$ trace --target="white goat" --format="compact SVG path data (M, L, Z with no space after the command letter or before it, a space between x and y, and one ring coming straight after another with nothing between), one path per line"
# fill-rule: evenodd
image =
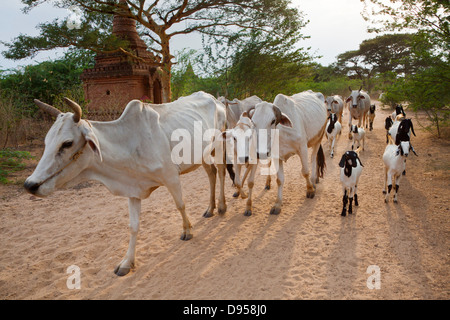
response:
M358 144L358 149L361 145L361 140L362 142L362 150L364 150L365 138L365 130L361 127L357 127L356 125L352 125L351 128L351 133L353 141L352 144L352 151L354 148L355 143L357 140Z
M389 143L386 147L383 156L383 161L385 165L385 181L383 193L386 194L385 202L387 203L389 198L390 193L392 189L393 184L395 185L394 190L394 203L397 203L397 195L402 174L405 169L405 160L409 153L411 146L409 141L401 141L399 146L395 144L391 136L389 136Z
M334 147L337 135L340 134L342 126L338 120L338 116L334 113L329 114L329 119L327 123L326 129L326 133L327 139L331 141L330 148L331 152L329 157L333 158L334 154Z
M341 214L342 216L346 216L347 208L347 203L349 203L348 209L348 213L352 215L352 207L353 197L355 200L355 206L358 206L357 187L362 170L363 166L358 156L359 152L359 148L355 151L348 151L344 153L340 161L339 166L341 167L340 178L342 184L343 190L343 208Z

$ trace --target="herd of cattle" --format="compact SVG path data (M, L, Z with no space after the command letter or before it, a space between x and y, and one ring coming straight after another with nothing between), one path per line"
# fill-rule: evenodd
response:
M358 155L364 147L365 128L372 131L375 114L375 106L370 104L370 96L363 91L350 89L351 95L345 100L338 95L325 97L320 93L309 90L290 96L278 94L272 103L266 102L255 96L242 100L228 100L224 97L216 98L204 92L198 92L170 103L156 105L134 100L129 102L119 119L107 122L82 120L82 109L75 101L64 99L74 112L63 113L52 106L38 100L34 101L40 108L57 118L46 136L44 152L34 172L25 182L24 186L27 191L37 196L48 196L56 189L73 186L85 180L95 180L101 182L112 194L129 198L130 236L129 246L125 256L115 270L116 275L126 275L134 265L135 259L136 238L138 233L142 199L146 198L160 186L165 186L172 196L183 220L182 240L192 239L191 224L185 211L180 182L180 175L194 170L202 166L207 174L210 186L209 204L204 214L205 218L212 216L216 207L216 177L219 176L219 189L218 212L222 214L226 212L225 190L225 177L227 169L237 191L234 196L248 199L244 215L252 215L252 193L257 166L265 166L276 170L267 172L266 189L270 188L271 174L275 174L278 188L277 198L269 213L278 215L282 209L284 176L283 163L297 153L302 165L301 171L306 183L306 197L312 199L315 195L315 185L323 175L326 161L321 143L325 134L330 141L330 156L334 157L334 143L337 136L341 134L344 105L349 105L349 138L353 140L352 149L343 154L339 163L341 180L343 188L343 216L352 212L352 203L358 206L357 187L363 165ZM385 165L385 183L386 203L393 187L395 203L401 177L405 172L405 162L410 150L415 152L410 143L410 131L415 135L410 118L406 119L402 107L398 106L390 121L386 118L387 145L383 158ZM173 161L175 150L180 153L180 139L174 139L174 132L184 132L182 153L184 161ZM248 176L248 195L242 188ZM209 138L204 139L205 132L214 132ZM310 163L307 149L311 149ZM242 168L247 169L241 178ZM354 126L351 120L358 120Z

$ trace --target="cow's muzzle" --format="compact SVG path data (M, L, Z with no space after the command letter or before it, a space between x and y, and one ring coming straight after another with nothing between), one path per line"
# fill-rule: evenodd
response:
M24 188L30 193L36 195L41 184L39 183L33 182L35 181L30 181L26 180L24 184Z

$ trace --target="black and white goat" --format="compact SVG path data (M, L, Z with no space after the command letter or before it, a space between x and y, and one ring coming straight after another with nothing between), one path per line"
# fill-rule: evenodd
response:
M389 131L393 124L393 121L391 117L389 116L387 117L386 117L385 121L386 137L386 143L390 142L389 141L388 139L389 133Z
M330 113L326 127L326 135L328 140L330 140L331 144L330 150L331 149L330 157L333 158L334 154L334 147L337 135L340 134L341 130L342 127L340 122L338 121L338 117L336 113Z
M365 138L365 130L361 127L355 126L357 125L353 125L351 126L352 144L352 151L354 148L355 143L357 140L358 144L358 149L361 145L361 140L362 142L362 150L364 150Z
M392 114L391 116L393 121L394 120L395 121L397 116L400 114L402 114L405 118L406 116L406 115L404 111L403 106L399 104L400 105L396 105L396 109L395 110Z
M375 116L376 105L375 104L370 106L368 115L369 117L369 131L372 131L373 129L373 124Z
M346 216L347 210L347 202L348 204L348 213L352 215L352 207L353 197L355 200L355 206L358 206L357 187L362 170L363 166L358 156L359 150L358 148L356 151L348 151L344 153L340 161L339 166L341 167L340 178L342 184L343 190L343 208L341 214L342 216Z
M395 121L392 127L389 131L389 133L393 140L395 144L395 145L399 145L403 141L408 141L411 145L411 149L416 156L418 156L417 155L414 149L411 144L410 139L411 133L412 132L414 136L416 136L411 119L403 119L400 121ZM403 175L407 174L406 173L406 169L404 172L403 170ZM406 163L406 158L405 160L405 165Z
M383 156L383 161L385 165L385 181L383 193L386 194L385 201L387 203L389 199L389 196L394 184L394 203L398 202L397 196L402 173L405 169L405 161L409 153L412 148L409 141L401 141L399 145L395 144L393 139L389 135L389 143L386 147Z

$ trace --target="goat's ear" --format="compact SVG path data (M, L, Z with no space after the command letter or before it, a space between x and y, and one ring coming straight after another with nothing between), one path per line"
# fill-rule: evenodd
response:
M357 167L357 162L359 161L361 165L362 166L363 166L361 161L358 156L357 154L354 162L353 160L352 166L355 167Z
M411 122L411 130L414 135L415 136L417 135L415 134L412 121Z
M346 154L343 154L339 163L339 165L342 169L345 165L346 159Z

